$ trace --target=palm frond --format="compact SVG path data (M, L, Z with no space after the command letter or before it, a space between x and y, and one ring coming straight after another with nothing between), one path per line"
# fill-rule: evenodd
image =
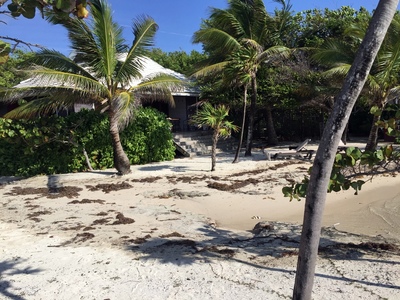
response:
M350 64L354 61L355 53L352 49L350 49L349 45L343 42L335 40L327 40L322 47L315 52L312 56L312 59L317 62L329 66L335 66L338 62L341 64Z
M47 20L55 24L61 24L68 32L68 37L71 44L71 48L73 51L73 58L75 62L85 67L91 68L91 71L98 74L100 73L95 67L101 65L101 58L99 55L101 50L99 48L97 41L98 40L95 36L90 26L92 23L76 18L67 18L69 19L61 18L58 14L52 13L47 13Z
M169 104L173 106L175 105L172 93L177 92L182 90L185 84L182 80L173 76L161 73L162 74L154 74L150 77L146 78L143 78L141 82L135 86L131 87L128 92L134 92L143 102L150 101L159 101L159 100L168 102Z
M124 84L128 83L132 78L140 78L141 76L140 71L143 66L140 59L138 59L148 47L153 46L154 36L158 28L157 24L155 22L152 18L145 16L141 16L133 21L132 30L135 38L127 54L125 59L119 67L115 78L117 82Z
M99 50L97 55L101 58L98 64L94 66L97 71L102 71L99 73L106 78L108 86L109 85L112 77L115 73L115 69L118 62L118 47L122 47L125 42L122 35L122 27L113 21L111 8L110 8L105 0L95 0L91 1L93 18L93 23L92 30L93 34L96 38L97 45Z
M192 74L192 76L196 78L203 77L222 72L229 62L227 61L223 61L221 62L206 66Z
M235 14L230 10L225 10L213 8L210 17L210 23L211 27L220 29L235 38L243 37L246 33L242 25Z
M328 77L337 77L344 78L347 74L351 67L351 64L341 64L322 73L323 76Z
M268 63L272 62L278 58L283 58L285 59L289 57L293 52L293 50L284 46L273 46L266 49L258 55L257 60L259 63L264 62Z
M238 40L228 33L218 28L209 28L205 29L202 29L194 33L193 43L202 43L211 49L215 50L218 53L226 53L224 54L230 53L234 50L239 48L240 44Z
M109 91L105 86L95 79L89 78L85 76L78 74L64 72L56 70L49 69L40 67L25 71L31 78L15 87L17 89L21 87L26 88L42 87L42 89L55 88L63 88L72 90L80 90L84 93L89 95L92 94L97 94L104 97L109 97Z
M134 116L134 113L137 109L139 105L139 101L134 97L134 94L123 91L123 92L118 93L116 97L112 99L111 104L113 107L113 111L116 112L116 116L118 119L118 125L119 131L122 131L132 120Z
M39 65L44 67L48 69L56 69L59 71L73 73L77 74L81 74L81 75L95 80L91 73L90 73L84 68L68 57L63 54L59 52L54 50L45 49L39 51L34 54L34 56L25 61L23 65Z
M5 118L16 119L30 119L39 117L43 115L54 114L58 109L65 108L71 108L76 101L80 96L77 94L71 94L70 92L62 94L58 90L56 94L51 93L46 96L37 98L23 104L4 115Z

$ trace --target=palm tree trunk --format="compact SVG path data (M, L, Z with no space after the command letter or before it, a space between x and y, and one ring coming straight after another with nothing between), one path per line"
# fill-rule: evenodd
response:
M373 151L375 150L377 146L378 136L378 131L379 127L376 123L380 120L380 116L374 115L373 119L372 124L367 142L365 149L366 150Z
M272 111L271 107L268 105L267 104L266 111L267 134L268 145L273 146L274 146L278 144L278 140L275 129L273 120Z
M378 140L378 131L379 127L376 123L381 120L381 116L379 115L374 115L369 135L365 149L366 150L374 151L376 149ZM378 101L377 105L381 111L385 108L387 102L387 98L385 98L380 101Z
M247 134L246 147L245 156L251 156L253 136L254 128L254 123L256 110L257 92L257 83L255 78L252 78L251 82L252 86L252 94L250 107L249 116L248 127Z
M129 174L131 171L130 166L130 162L126 154L123 149L120 139L119 131L118 126L118 121L116 117L114 112L110 111L109 113L110 131L113 146L114 166L118 172L118 174L122 175Z
M212 160L211 171L215 171L216 159L216 148L218 140L218 136L219 128L215 128L213 132L212 141L212 147L211 156Z
M293 294L293 299L298 300L310 300L312 292L318 248L320 238L322 219L325 203L328 185L337 148L341 137L348 120L353 107L364 85L374 60L396 11L399 0L380 0L377 8L374 13L363 41L358 51L354 62L344 82L342 89L335 102L333 110L328 120L323 133L312 168L306 198L303 226L300 243L295 283Z
M238 163L239 161L240 150L241 150L243 140L244 132L246 118L247 102L247 91L248 87L246 84L244 87L244 101L243 116L241 130L238 146L236 152L234 159L232 163Z

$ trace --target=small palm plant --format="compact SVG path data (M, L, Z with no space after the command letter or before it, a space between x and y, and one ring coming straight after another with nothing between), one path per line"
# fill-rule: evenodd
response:
M225 138L229 137L231 135L232 131L237 132L239 129L239 127L235 125L230 121L226 119L229 114L229 108L221 104L214 107L213 105L208 102L204 102L200 110L191 118L191 122L201 128L204 125L209 126L213 130L212 141L212 149L211 156L212 160L211 171L215 171L216 159L216 149L217 143L220 137Z

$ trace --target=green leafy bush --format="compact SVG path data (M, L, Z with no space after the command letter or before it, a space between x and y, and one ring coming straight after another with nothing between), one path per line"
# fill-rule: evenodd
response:
M40 174L46 174L79 172L89 170L84 155L85 150L93 168L98 169L111 168L113 164L113 154L111 140L109 134L109 125L107 117L97 112L85 110L67 117L53 116L30 121L24 120L12 120L0 118L0 176L30 176ZM143 164L151 162L169 160L174 158L175 151L170 130L170 124L163 114L151 108L142 108L137 111L135 120L121 134L121 140L125 150L132 164Z

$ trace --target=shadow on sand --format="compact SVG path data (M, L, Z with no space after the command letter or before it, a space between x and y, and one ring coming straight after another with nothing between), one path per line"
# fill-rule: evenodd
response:
M206 238L200 242L180 236L179 238L149 238L142 244L133 244L126 247L128 251L140 253L143 260L157 260L161 263L166 264L184 265L198 263L210 263L215 259L222 259L247 265L251 267L276 272L294 274L295 270L294 266L290 269L271 267L264 263L258 263L256 258L276 258L291 257L295 260L298 254L300 234L273 233L265 235L252 235L248 233L242 235L228 230L218 229L205 225L197 230ZM364 243L342 243L329 238L323 237L320 244L319 256L326 259L348 261L366 261L378 264L388 264L395 265L400 264L398 261L378 260L363 257L367 255L374 255L379 256L380 253L385 252L395 255L400 256L400 248L396 245L378 242ZM338 276L316 273L317 277L371 286L400 290L400 286L351 278L338 272ZM237 252L245 253L246 260L238 257Z
M23 268L18 268L17 266L24 261L20 259L18 260L8 260L0 261L0 295L4 296L8 299L18 300L22 300L26 299L7 290L12 287L12 276L19 274L32 275L41 272L42 270L29 267Z

